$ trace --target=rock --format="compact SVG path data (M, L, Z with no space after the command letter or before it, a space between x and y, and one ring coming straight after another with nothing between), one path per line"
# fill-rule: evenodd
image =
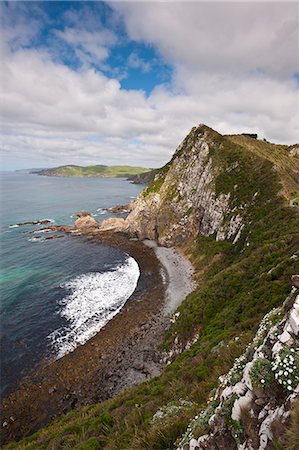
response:
M280 342L284 344L291 340L292 340L292 338L290 334L286 331L284 331L278 338Z
M73 229L74 228L66 225L51 225L46 228L42 228L37 231L47 232L54 231L70 233Z
M289 323L291 327L294 334L297 335L298 335L299 331L299 295L297 296L292 309L290 313L289 319Z
M115 207L107 208L104 209L106 210L115 213L129 213L131 210L131 208L129 204L124 205L120 204L121 205L116 205Z
M189 449L192 450L199 450L199 446L197 440L193 438L192 438L189 443Z
M281 343L277 341L273 346L272 349L272 354L274 355L279 353L279 352L283 347Z
M40 219L42 220L32 221L28 221L20 223L17 223L16 226L32 225L45 224L53 222L49 219ZM12 228L15 225L11 225Z
M125 219L121 218L109 218L105 220L100 224L100 231L112 231L117 232L126 231L127 229L127 223Z
M233 388L233 393L234 393L240 396L245 394L246 390L247 392L247 388L246 384L242 382L239 382L235 384Z
M245 396L241 397L238 398L234 403L232 410L231 418L238 421L240 420L241 414L242 409L250 409L252 403L252 399L253 395L252 395L251 391L248 391Z
M80 212L73 214L74 219L75 218L79 218L91 216L92 214L88 212L85 211L81 211L83 212Z
M93 217L89 216L85 216L77 219L74 223L75 227L78 229L87 229L94 228L98 227L98 222Z
M294 147L296 148L291 149L290 153L289 151L290 156L295 157L293 156L298 156L299 154L299 147Z
M299 275L293 275L291 279L292 281L293 286L296 286L294 287L299 288Z

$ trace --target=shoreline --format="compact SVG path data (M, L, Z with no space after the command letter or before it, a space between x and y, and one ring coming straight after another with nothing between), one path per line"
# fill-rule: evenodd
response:
M63 415L75 408L106 400L128 387L138 384L160 374L165 365L162 360L161 352L158 348L170 323L169 319L177 300L178 288L172 283L184 274L187 266L186 277L190 282L191 272L189 264L179 264L187 260L173 249L168 249L154 245L150 246L145 242L133 239L124 234L90 231L74 236L117 247L126 252L136 260L140 269L140 277L134 292L117 315L112 318L95 336L60 359L51 362L47 361L21 381L18 389L2 401L2 422L8 422L2 430L3 443L13 440L18 440L33 433L56 417ZM162 279L164 271L168 270L166 279ZM180 302L186 297L181 291ZM30 404L30 416L28 412L28 404Z
M186 256L173 247L163 247L158 245L156 241L146 239L142 242L150 248L153 248L158 259L166 272L167 283L166 294L166 298L164 312L167 315L174 313L175 311L186 297L190 293L195 289L196 284L193 277L194 275L194 269L191 263Z

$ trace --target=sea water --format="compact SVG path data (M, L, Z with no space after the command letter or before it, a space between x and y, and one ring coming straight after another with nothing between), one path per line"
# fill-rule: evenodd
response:
M46 177L27 173L1 173L1 226L0 230L1 248L1 273L0 277L1 297L0 341L1 345L1 394L6 395L14 389L22 377L31 371L45 358L59 358L83 344L98 332L100 328L118 312L135 290L139 276L138 264L131 256L116 248L91 242L85 238L66 237L59 239L45 239L48 233L38 231L47 225L37 225L15 226L19 223L44 219L49 219L55 224L73 224L73 214L83 210L92 213L100 221L112 215L104 209L119 204L126 204L138 195L142 187L131 183L123 179L111 178Z

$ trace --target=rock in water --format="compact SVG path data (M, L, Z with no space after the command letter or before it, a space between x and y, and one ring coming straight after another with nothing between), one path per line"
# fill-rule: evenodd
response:
M74 224L77 229L84 229L97 228L98 226L98 222L93 217L89 216L85 216L77 219Z
M79 218L91 216L91 213L84 211L83 211L73 214L74 219L75 218Z

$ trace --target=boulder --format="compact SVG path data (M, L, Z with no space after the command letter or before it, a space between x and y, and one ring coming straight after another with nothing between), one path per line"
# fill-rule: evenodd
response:
M293 275L292 278L292 282L293 286L296 286L294 287L299 288L299 275Z
M108 218L101 223L100 227L100 231L112 231L117 232L126 231L127 227L127 223L125 219L121 218Z
M87 229L94 228L98 227L98 222L93 217L89 216L85 216L77 219L74 224L77 229Z

